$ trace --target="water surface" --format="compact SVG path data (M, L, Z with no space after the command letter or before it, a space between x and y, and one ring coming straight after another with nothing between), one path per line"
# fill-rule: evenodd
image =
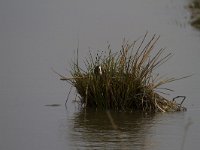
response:
M72 1L60 0L55 1L51 0L1 0L0 5L0 69L1 67L0 80L0 149L11 150L31 149L35 150L74 149L158 149L181 149L181 145L185 149L198 149L200 145L199 141L200 137L199 119L200 109L199 93L200 77L200 62L199 58L200 54L200 31L190 26L190 12L187 6L192 2L188 0L126 0L122 1L118 0L76 0ZM184 104L188 108L187 112L160 114L153 115L136 113L117 113L111 112L113 118L119 129L114 130L105 112L94 111L90 110L86 111L80 109L72 101L75 95L71 94L67 110L64 105L70 86L59 80L58 76L52 72L51 67L64 74L69 74L70 63L74 56L74 50L79 46L81 58L87 56L88 47L94 51L103 49L107 46L107 42L111 43L112 48L118 50L124 37L130 40L134 40L144 35L146 31L149 31L149 35L157 34L161 36L158 47L163 48L167 48L167 52L174 52L174 57L159 69L159 73L173 76L195 74L190 78L168 85L168 87L176 91L169 96L172 98L178 95L184 95L188 97Z

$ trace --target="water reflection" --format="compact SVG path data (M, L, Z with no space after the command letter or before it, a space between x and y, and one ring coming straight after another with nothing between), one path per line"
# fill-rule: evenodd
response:
M144 148L145 149L151 145L146 139L145 137L153 123L153 119L154 115L143 114L139 112L129 113L122 113L112 112L110 113L115 123L118 127L118 130L113 129L113 128L106 112L104 111L98 111L90 110L84 111L84 110L77 113L73 119L74 123L71 130L71 136L70 140L71 140L72 147L80 148L99 149L120 149L118 148L127 149L140 149Z

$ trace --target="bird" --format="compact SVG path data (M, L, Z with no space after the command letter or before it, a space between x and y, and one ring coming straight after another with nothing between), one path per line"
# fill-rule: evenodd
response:
M102 75L102 69L101 65L99 65L95 67L94 70L94 74L97 75Z

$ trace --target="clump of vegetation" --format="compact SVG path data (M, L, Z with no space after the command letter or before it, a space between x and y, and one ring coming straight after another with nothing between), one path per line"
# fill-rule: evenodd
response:
M192 1L189 5L189 9L191 13L191 22L190 20L191 25L198 29L200 29L200 0L192 0Z
M178 79L173 78L169 78L163 79L158 75L153 74L154 70L164 63L171 57L171 53L164 55L165 49L161 49L156 52L155 51L153 56L151 52L155 49L155 45L159 38L155 34L148 42L144 42L147 40L147 33L142 39L135 41L130 44L129 42L124 40L122 44L121 50L118 52L113 52L109 45L105 53L98 54L94 57L90 51L89 56L85 61L84 60L86 68L84 71L79 65L78 59L73 63L71 73L72 77L68 78L61 75L61 80L66 80L75 87L77 91L80 96L80 101L81 105L87 108L91 108L107 110L110 109L120 111L126 111L141 110L145 112L162 112L179 111L186 110L182 105L183 100L180 105L174 100L168 100L156 92L156 89L162 85L176 80Z

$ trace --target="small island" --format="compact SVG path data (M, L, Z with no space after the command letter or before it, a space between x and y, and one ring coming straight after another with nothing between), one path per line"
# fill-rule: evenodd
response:
M129 111L139 110L139 111L151 113L160 112L166 112L185 111L186 109L182 104L185 99L185 96L178 96L169 100L159 93L155 91L161 86L165 91L161 91L164 93L172 91L171 89L165 88L164 89L162 85L187 77L173 78L163 78L158 74L154 74L154 70L167 61L172 55L171 53L164 55L165 49L162 48L158 50L155 50L155 46L159 38L160 37L155 35L149 38L146 32L145 36L133 42L126 41L124 38L121 48L118 52L112 50L110 45L108 45L107 49L99 53L95 54L95 57L90 51L88 57L84 61L86 69L82 69L79 65L78 56L72 65L71 72L71 77L66 77L59 74L61 78L59 79L66 81L76 88L77 92L80 96L79 102L82 107L87 108L93 108L99 110ZM176 102L176 98L183 98L181 102L179 103Z

